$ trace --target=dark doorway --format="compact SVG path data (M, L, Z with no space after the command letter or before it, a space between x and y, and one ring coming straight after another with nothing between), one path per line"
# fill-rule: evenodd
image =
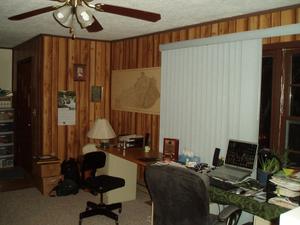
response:
M262 69L261 90L261 94L260 113L260 117L259 138L259 144L260 148L270 148L270 140L271 118L272 98L272 94L273 62L273 57L263 57L262 62Z
M31 89L32 67L32 62L31 58L17 62L17 85L15 103L15 135L16 133L15 142L16 143L15 150L15 164L22 167L31 174L32 166L32 139L31 116Z

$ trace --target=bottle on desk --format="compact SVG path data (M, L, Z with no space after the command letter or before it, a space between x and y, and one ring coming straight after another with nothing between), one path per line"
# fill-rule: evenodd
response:
M144 150L145 152L149 152L151 150L151 146L150 148L151 144L151 140L150 135L149 133L146 133L144 139Z

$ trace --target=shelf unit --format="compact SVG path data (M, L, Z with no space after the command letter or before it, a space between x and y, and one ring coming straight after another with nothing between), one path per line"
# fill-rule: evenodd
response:
M0 168L4 168L13 167L14 165L14 110L11 106L11 98L6 97L4 98L1 97L0 100L0 153ZM6 104L1 104L3 103L4 100Z

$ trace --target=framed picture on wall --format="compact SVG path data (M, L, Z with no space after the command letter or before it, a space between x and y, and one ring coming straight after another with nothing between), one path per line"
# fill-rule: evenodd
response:
M91 91L91 101L94 102L100 102L101 100L102 95L103 91L103 87L101 86L92 86Z
M178 161L178 156L179 140L177 139L168 138L164 138L163 147L163 156L164 160Z
M82 64L74 64L74 81L85 81L86 79L86 65Z

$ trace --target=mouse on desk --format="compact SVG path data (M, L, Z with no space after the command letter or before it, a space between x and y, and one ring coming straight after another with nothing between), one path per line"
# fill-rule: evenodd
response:
M194 167L194 168L197 172L200 171L200 172L206 169L207 167L208 169L208 164L206 163L197 163Z
M241 188L238 188L234 190L234 193L240 195L244 194L247 192L245 190Z

